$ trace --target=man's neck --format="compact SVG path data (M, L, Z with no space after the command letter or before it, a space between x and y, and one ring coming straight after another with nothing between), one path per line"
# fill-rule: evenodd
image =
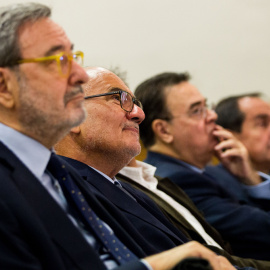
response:
M88 155L83 155L83 153L81 153L76 155L72 154L71 153L67 155L59 153L62 155L79 161L88 165L105 174L112 179L113 179L118 172L127 164L129 160L127 162L119 161L119 159L114 158L110 158L109 155L97 154L92 153Z
M253 169L254 167L255 169L256 170L262 172L266 174L270 174L270 164L266 163L267 164L257 163L252 162Z

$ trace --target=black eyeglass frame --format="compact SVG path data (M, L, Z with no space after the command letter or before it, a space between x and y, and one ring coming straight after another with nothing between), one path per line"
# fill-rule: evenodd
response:
M143 109L142 103L137 99L134 97L129 93L123 90L118 90L120 91L116 91L110 92L94 95L84 97L84 99L87 99L96 97L112 95L119 94L120 98L120 105L123 110L127 112L131 112L133 110L134 106L134 104L140 108ZM132 106L131 110L127 110L124 108L123 107L122 100L121 96L123 92L124 93L128 94L131 98L132 102Z

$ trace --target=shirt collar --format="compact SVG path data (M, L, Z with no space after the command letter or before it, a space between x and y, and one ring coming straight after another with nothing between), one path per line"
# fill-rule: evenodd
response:
M149 157L151 161L151 159L159 159L159 157L162 157L162 160L169 161L173 161L175 163L181 164L181 165L190 169L200 174L202 174L204 172L205 168L201 169L195 166L185 162L181 160L176 158L162 153L150 151L149 150L147 156L146 161L147 161Z
M17 156L34 175L35 175L40 181L45 170L51 154L51 151L37 141L1 123L0 124L0 140Z
M204 171L204 169L201 169L195 166L190 164L183 161L179 161L182 163L187 167L196 172L200 174L202 174Z
M156 178L154 176L156 169L157 168L153 166L144 162L143 162L136 160L136 163L137 167L133 167L125 166L119 173L125 176L130 178L134 181L150 189L156 189L158 182Z
M270 175L262 172L258 171L258 173L263 179L264 177L264 179L269 181L270 179Z
M116 179L114 176L113 179L111 178L107 175L93 167L89 166L90 167L94 170L100 174L112 183L114 183L116 181L121 185Z

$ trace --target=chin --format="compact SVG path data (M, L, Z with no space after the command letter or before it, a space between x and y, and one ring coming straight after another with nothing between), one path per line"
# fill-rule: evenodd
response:
M72 128L73 127L80 125L86 118L86 111L84 109L80 109L82 110L76 112L77 116L76 114L76 119L75 117L75 113L72 115L73 117L72 121L71 119L72 124Z
M132 158L140 154L141 150L141 148L140 144L135 147L135 145L131 145L133 146L129 148L130 157L131 155L132 157Z

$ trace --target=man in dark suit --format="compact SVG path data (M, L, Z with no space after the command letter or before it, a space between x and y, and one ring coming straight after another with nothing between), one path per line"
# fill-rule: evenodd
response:
M107 209L117 207L134 226L147 237L148 241L156 251L162 251L188 241L186 237L169 222L158 208L147 196L125 184L121 184L116 181L114 177L121 167L140 151L140 145L138 140L139 134L139 124L144 118L144 114L138 103L132 104L132 100L128 105L133 107L134 109L128 113L120 107L120 93L113 93L115 94L90 98L86 97L85 106L88 113L87 119L80 126L73 128L69 134L55 145L56 153L64 156L63 158L73 166L88 183L91 190L99 200ZM104 92L108 93L127 89L123 82L113 73L101 68L88 68L89 83L84 88L86 96L93 93L97 95ZM106 109L109 109L111 115L107 115ZM98 115L94 114L99 110L102 112ZM130 95L130 90L127 91L125 95ZM110 116L113 121L108 121ZM128 96L124 97L128 100ZM115 112L111 112L114 108ZM127 115L126 119L123 115Z
M72 129L68 135L56 144L55 148L58 154L64 156L66 161L70 163L80 174L86 181L99 200L110 212L120 210L123 214L132 224L149 244L160 250L166 249L169 244L177 243L177 238L182 238L182 232L186 234L186 230L176 231L168 222L149 198L129 185L118 181L115 176L122 167L132 158L139 153L140 149L138 132L139 126L144 117L139 101L134 98L131 92L121 79L111 72L102 68L86 68L89 78L89 82L83 85L85 93L86 104L85 104L88 115L86 121L79 126ZM252 265L262 269L269 263L256 265L256 262L233 257L224 251L224 254L234 263L241 266ZM222 248L210 247L217 252L223 253ZM122 219L121 224L125 227L129 225ZM99 175L104 177L92 177Z
M141 100L147 117L141 125L140 132L142 140L149 153L145 161L157 167L156 174L162 177L167 177L181 187L189 196L205 216L207 221L219 231L225 240L229 241L235 254L239 256L270 260L268 249L270 245L270 241L267 236L270 226L269 212L244 204L231 194L214 179L205 173L204 169L214 153L218 156L222 163L232 172L245 180L259 183L263 181L255 170L251 167L245 147L230 133L215 124L217 117L215 112L207 108L206 100L194 86L190 84L188 74L164 73L153 77L140 84L135 91L136 96ZM269 205L264 202L264 209L269 210Z
M130 161L128 165L121 169L120 172L116 175L117 179L130 184L148 195L162 210L165 214L177 228L186 233L188 237L201 243L212 245L226 250L230 253L232 253L230 245L225 244L221 236L212 226L207 223L202 215L193 203L181 188L167 178L162 178L154 175L156 168L150 164L136 160L135 158Z
M254 186L252 183L242 183L240 179L231 174L222 164L215 166L207 166L206 169L207 173L214 177L219 175L218 180L221 185L227 186L229 191L239 197L239 199L248 201L248 203L253 204L254 202L249 200L251 192L254 198L270 199L270 136L270 105L262 99L261 93L251 93L227 97L222 100L216 105L215 110L218 116L217 123L231 132L244 144L248 151L252 165L266 180Z
M0 269L32 269L70 269L142 269L171 269L185 257L194 256L208 259L215 269L223 269L222 261L211 251L194 242L177 247L173 250L139 260L146 255L140 245L144 243L141 236L136 243L129 235L138 234L131 228L123 228L116 220L119 215L112 216L98 201L72 167L52 153L52 146L73 127L81 123L85 117L83 105L84 96L81 86L88 78L80 63L83 57L83 52L72 52L73 46L63 30L49 18L51 13L49 8L41 4L30 3L8 6L0 10L0 141L0 210L1 214L0 227ZM118 252L124 255L118 256Z

